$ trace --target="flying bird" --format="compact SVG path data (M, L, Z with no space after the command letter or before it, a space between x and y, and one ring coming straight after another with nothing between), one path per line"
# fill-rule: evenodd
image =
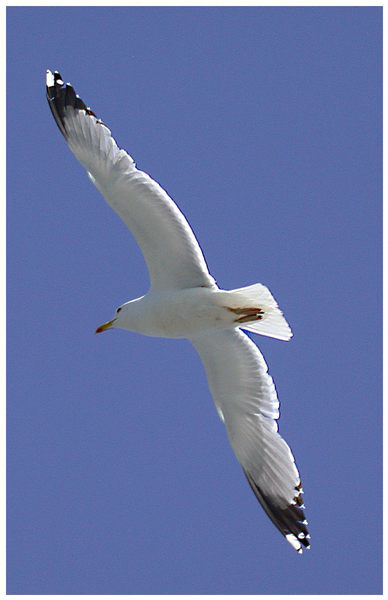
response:
M69 83L65 84L59 72L46 71L47 99L55 121L73 153L86 170L89 177L108 203L130 229L142 251L149 271L151 285L148 294L122 304L117 308L111 320L97 328L96 333L118 328L152 336L172 338L188 338L198 353L206 371L209 387L219 415L225 426L230 443L254 493L269 518L298 553L310 547L302 497L303 492L298 471L290 448L278 432L279 404L274 384L264 359L258 348L242 330L283 340L290 340L292 332L270 291L260 283L229 291L220 289L209 272L200 247L187 221L171 198L149 175L137 169L132 157L118 147L108 128L83 102Z

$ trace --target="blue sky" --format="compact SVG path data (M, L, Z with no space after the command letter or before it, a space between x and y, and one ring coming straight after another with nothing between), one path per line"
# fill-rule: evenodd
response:
M8 594L381 594L381 416L381 8L8 8ZM44 69L58 69L112 131L119 144L170 193L192 225L219 286L228 289L261 282L271 289L295 332L289 343L252 336L265 356L281 401L280 431L293 449L303 482L312 549L301 557L286 543L258 505L233 454L213 404L199 359L187 341L154 339L116 330L96 337L94 331L120 303L147 292L148 277L143 258L129 232L91 184L55 126L45 98Z

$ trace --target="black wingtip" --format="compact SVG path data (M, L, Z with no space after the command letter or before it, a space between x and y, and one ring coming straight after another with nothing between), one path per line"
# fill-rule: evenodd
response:
M310 536L306 527L307 523L304 513L302 509L303 503L300 497L303 493L300 482L295 489L295 496L292 503L284 508L280 508L273 500L270 496L264 494L260 488L256 484L251 475L244 469L244 472L251 487L256 497L266 513L278 529L291 545L300 553L302 553L302 546L306 549L310 549Z
M74 89L70 83L64 83L63 79L58 71L51 72L50 70L46 70L46 95L51 111L58 126L65 139L67 139L67 135L65 119L65 108L69 106L73 107L76 110L84 110L87 114L96 118L99 124L103 124L101 120L97 118L94 112L89 108L85 104L75 92Z
M66 87L59 72L55 70L53 74L50 70L46 70L46 95L51 111L58 126L63 135L67 139L66 129L64 119L64 113L66 93Z

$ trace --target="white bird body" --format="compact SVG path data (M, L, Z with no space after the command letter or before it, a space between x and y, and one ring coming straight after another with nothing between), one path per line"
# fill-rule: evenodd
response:
M240 324L239 319L243 318L245 312L254 311L250 297L246 297L240 290L225 291L220 289L215 285L211 287L202 287L168 290L151 289L146 295L123 304L110 323L109 328L119 328L149 336L172 338L188 338L207 330L239 328ZM285 335L290 335L290 331L279 311L260 302L259 296L257 302L257 311L261 310L260 319L264 325L276 310L278 319L285 329Z
M111 325L115 327L154 337L179 338L187 338L192 335L211 328L219 328L232 327L234 314L222 306L222 299L225 294L216 288L201 288L185 289L173 291L155 290L151 289L148 294L140 298L126 303L121 307L120 318Z
M70 84L64 84L58 72L47 71L47 100L58 126L76 157L86 169L91 180L132 232L144 255L150 275L151 287L146 295L125 303L117 309L112 320L98 328L97 332L109 329L120 328L151 336L189 339L202 360L218 413L225 424L229 440L253 491L269 517L291 545L301 554L302 547L309 548L309 537L303 510L301 483L291 450L277 431L277 424L279 403L272 379L267 372L267 365L257 347L240 329L288 341L293 334L268 288L259 283L230 291L220 290L209 272L200 247L186 219L165 191L145 173L137 169L133 160L125 151L119 149L109 130L76 95Z

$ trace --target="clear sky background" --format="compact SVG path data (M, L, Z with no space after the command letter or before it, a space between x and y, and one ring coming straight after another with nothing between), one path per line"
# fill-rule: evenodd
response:
M8 594L381 594L381 26L381 8L8 8ZM192 225L219 286L228 289L261 282L271 289L295 332L289 343L253 336L267 360L281 403L280 432L292 447L302 477L312 550L299 556L280 535L256 501L235 458L213 404L200 360L187 341L146 338L120 330L94 336L95 327L110 319L116 306L148 291L148 275L140 251L127 229L103 200L69 150L53 120L45 98L45 68L57 69L112 131L119 144L170 193Z

